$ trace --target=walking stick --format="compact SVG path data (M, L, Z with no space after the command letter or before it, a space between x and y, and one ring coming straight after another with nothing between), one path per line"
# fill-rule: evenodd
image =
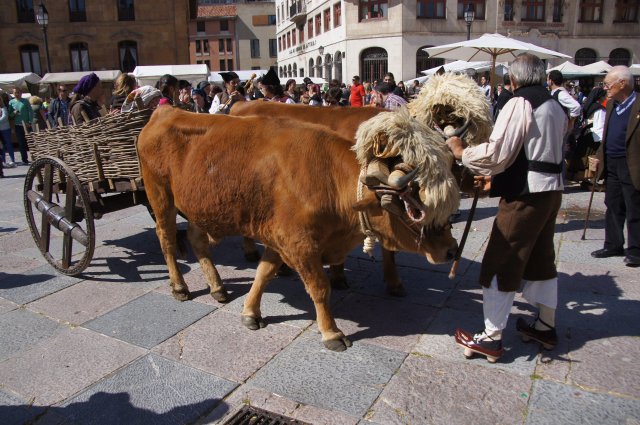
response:
M480 187L475 187L474 196L469 214L463 233L459 246L454 257L454 261L451 268L449 275L449 279L454 279L456 274L457 269L461 256L473 219L479 196Z
M591 207L592 207L592 203L597 182L597 176L598 164L595 164L593 170L594 174L590 197L587 211L581 240L585 240L586 230L587 230ZM591 161L589 161L589 169L591 169Z

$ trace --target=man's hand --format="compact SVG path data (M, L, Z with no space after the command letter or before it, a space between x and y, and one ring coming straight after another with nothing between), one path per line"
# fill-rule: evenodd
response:
M488 194L491 188L491 176L474 176L474 187L481 189L480 190L480 195L484 196Z
M446 140L447 145L452 152L456 160L461 160L464 149L466 147L466 143L460 138L456 136L453 136Z

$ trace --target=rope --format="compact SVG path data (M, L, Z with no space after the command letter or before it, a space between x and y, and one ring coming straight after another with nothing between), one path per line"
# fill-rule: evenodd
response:
M373 231L367 214L363 211L359 211L358 216L361 230L365 237L363 244L363 252L367 254L371 257L373 257L373 252L375 248L375 244L378 238ZM357 203L363 199L363 191L364 185L360 180L366 175L367 165L367 161L361 166L360 177L358 180L356 197Z

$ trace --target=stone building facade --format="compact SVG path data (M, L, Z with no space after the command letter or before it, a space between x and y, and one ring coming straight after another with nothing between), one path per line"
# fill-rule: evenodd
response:
M276 64L277 52L275 41L275 7L273 1L264 1L226 0L221 3L217 1L209 2L202 2L198 7L197 18L189 23L190 63L206 63L212 71L267 69Z
M635 0L357 0L352 2L341 0L276 0L278 56L278 68L280 77L316 76L348 82L353 75L359 75L366 81L379 79L388 71L393 72L397 80L407 80L421 75L420 71L439 65L444 61L429 59L423 48L461 41L467 38L467 25L464 19L464 11L471 5L476 16L470 27L472 38L495 32L573 56L576 63L586 64L602 60L615 64L630 64L640 62L640 2ZM549 60L549 66L557 65L564 60Z
M196 11L196 0L49 0L43 2L48 11L49 19L47 34L52 72L116 69L131 71L138 65L186 64L190 62L188 26L191 18L190 13ZM47 72L47 66L43 30L33 17L40 4L39 0L5 0L0 11L0 73L33 72L42 75Z

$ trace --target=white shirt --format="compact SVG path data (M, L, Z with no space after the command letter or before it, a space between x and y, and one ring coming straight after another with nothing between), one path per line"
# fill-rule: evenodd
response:
M593 114L591 119L592 123L591 131L593 136L593 140L596 142L602 141L605 122L606 112L604 109L597 109Z
M565 108L569 111L569 116L573 118L580 116L582 109L579 103L563 88L557 88L551 91L552 97L559 89L558 102Z
M567 124L567 119L560 106L555 100L548 100L534 110L529 102L521 97L514 97L507 102L499 114L490 138L489 142L465 149L462 156L462 163L477 175L491 176L501 173L512 165L524 143L526 159L560 164L563 160L563 138ZM528 171L528 184L530 193L563 190L562 174L548 173Z

